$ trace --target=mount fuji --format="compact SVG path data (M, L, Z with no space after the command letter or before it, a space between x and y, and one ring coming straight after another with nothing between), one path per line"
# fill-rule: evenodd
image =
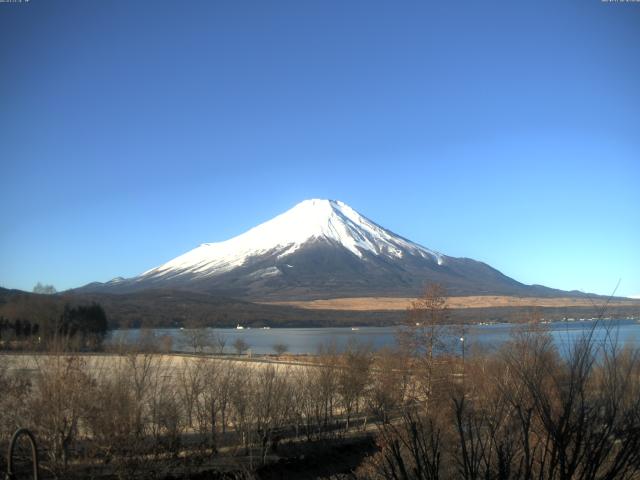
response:
M408 240L386 229L365 217L343 202L333 200L311 199L302 202L276 217L226 241L215 243L205 243L188 252L132 278L118 278L106 283L94 282L77 290L86 292L127 293L152 289L170 289L219 294L255 300L299 300L364 296L417 296L428 281L441 283L450 295L483 295L566 296L567 292L534 285L526 285L510 278L486 264L472 259L451 257Z

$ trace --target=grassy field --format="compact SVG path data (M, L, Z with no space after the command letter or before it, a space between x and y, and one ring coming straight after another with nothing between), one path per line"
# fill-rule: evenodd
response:
M130 360L132 356L141 357L145 354L84 353L66 354L53 354L45 352L0 352L0 368L10 371L20 371L28 374L37 372L43 367L49 366L60 360L64 360L73 357L80 358L88 371L95 375L108 375L114 372L117 367ZM305 368L313 366L313 357L307 356L284 355L279 357L268 355L243 356L235 355L214 356L210 355L177 353L156 353L151 355L158 366L169 372L183 371L193 361L205 361L214 367L226 364L234 366L243 366L258 369L271 365L277 368Z
M600 305L603 301L597 301L586 298L552 298L497 296L466 296L462 297L448 297L447 306L453 309L476 308L519 307L592 307ZM395 311L406 310L415 298L371 297L354 297L352 298L344 298L302 301L264 302L265 304L276 305L284 305L313 310L370 311ZM617 299L609 303L610 307L623 306L640 306L640 300L623 300Z

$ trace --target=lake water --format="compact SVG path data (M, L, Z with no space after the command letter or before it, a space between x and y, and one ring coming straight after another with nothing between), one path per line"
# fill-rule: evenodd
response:
M339 349L344 347L350 340L370 345L375 349L395 345L398 327L361 327L355 329L340 327L342 328L307 328L235 329L206 329L210 332L222 336L226 341L225 352L233 353L232 343L241 337L249 346L252 353L261 354L273 353L273 345L278 344L286 345L289 353L300 354L316 354L319 345L334 342ZM597 342L604 339L609 331L622 344L631 343L640 346L640 322L628 319L597 321L554 322L544 325L550 332L561 352L584 334L594 328L594 337ZM497 348L510 339L515 326L511 324L472 325L465 334L464 346L467 352L477 349L489 350ZM177 352L189 352L188 330L172 329L152 329L153 334L158 338L166 335L172 338L172 349ZM140 338L141 330L115 330L109 333L107 343L134 343ZM461 350L460 333L450 335L449 341L455 350Z

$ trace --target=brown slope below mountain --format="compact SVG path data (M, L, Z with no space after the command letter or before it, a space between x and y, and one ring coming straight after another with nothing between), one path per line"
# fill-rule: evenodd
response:
M601 297L596 299L586 298L564 297L553 298L543 297L486 296L452 296L447 299L447 306L452 309L480 308L521 307L594 307L602 306L606 300ZM284 305L314 310L340 310L363 311L383 311L406 310L415 299L410 297L353 297L302 301L261 302L267 305ZM611 307L640 307L640 300L617 298L607 303Z

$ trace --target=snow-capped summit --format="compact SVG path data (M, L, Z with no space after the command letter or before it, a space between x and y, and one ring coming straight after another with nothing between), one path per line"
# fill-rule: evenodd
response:
M342 247L357 257L362 259L365 253L399 259L408 254L434 259L442 264L442 256L438 253L427 249L392 233L363 216L346 204L340 201L319 199L311 199L303 201L284 213L229 240L216 243L206 243L158 267L145 272L141 275L140 279L179 275L214 276L222 274L245 264L253 258L268 254L275 259L283 259L311 242L328 242Z
M532 295L531 287L519 283L487 265L467 258L454 258L429 249L393 233L360 214L345 203L333 200L313 199L303 201L287 211L231 239L215 243L206 243L136 277L101 284L95 283L82 287L86 291L100 291L120 293L150 289L178 289L221 294L251 299L299 299L359 296L416 296L428 281L442 283L452 295L481 294Z

